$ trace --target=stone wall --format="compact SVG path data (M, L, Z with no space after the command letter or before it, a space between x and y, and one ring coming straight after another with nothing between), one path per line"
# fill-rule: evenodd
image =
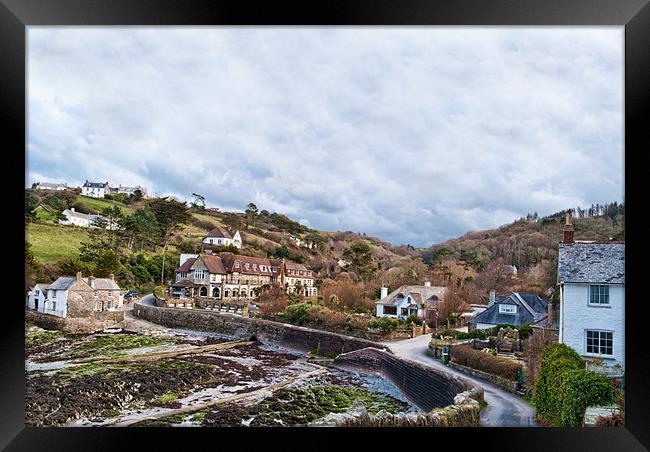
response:
M124 311L113 311L93 312L87 317L70 317L64 318L29 310L25 310L25 320L45 329L52 330L59 330L65 333L87 333L102 330L124 320Z
M382 410L375 415L367 412L362 409L356 412L337 414L332 413L324 418L308 424L312 426L362 427L480 427L480 409L479 400L482 400L482 393L475 389L458 394L454 399L454 404L443 408L437 408L427 413L405 413L391 414Z
M448 366L455 369L482 379L494 384L509 392L516 394L519 387L518 382L511 380L476 369L458 364L452 361L448 362Z
M458 394L476 388L466 380L437 370L414 361L405 360L383 350L375 348L367 348L340 355L334 361L334 365L345 369L382 375L387 378L410 400L419 408L428 412L435 408L451 405ZM479 397L482 401L482 392L477 389L481 395Z
M148 321L170 327L177 327L216 332L240 338L249 338L253 336L263 342L268 342L304 351L312 351L321 355L333 357L343 353L368 347L387 348L381 344L368 340L325 331L316 330L272 321L252 318L206 310L151 306L135 302L133 310L134 315Z

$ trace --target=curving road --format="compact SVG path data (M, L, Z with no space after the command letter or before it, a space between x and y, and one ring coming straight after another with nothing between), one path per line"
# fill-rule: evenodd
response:
M446 366L427 354L428 346L431 336L427 334L410 339L392 342L383 342L397 355L403 358L410 359L450 374L462 377L484 390L484 398L488 405L481 413L481 425L486 426L512 427L517 426L526 427L537 426L534 420L534 408L518 397L490 383Z

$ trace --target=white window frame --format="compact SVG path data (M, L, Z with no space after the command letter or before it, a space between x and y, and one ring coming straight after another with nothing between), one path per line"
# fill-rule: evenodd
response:
M499 313L502 314L516 314L517 312L517 307L516 305L504 304L499 304ZM503 309L505 308L509 308L507 310Z
M588 292L588 305L592 307L611 307L610 298L609 287L611 286L604 284L590 284ZM598 287L598 293L596 297L598 301L593 303L592 298L592 290Z
M589 329L584 329L584 350L586 356L593 356L610 358L614 358L614 331L609 330ZM598 353L588 351L588 333L599 333L598 338L598 343L597 347L599 351ZM602 343L602 333L611 334L611 354L605 353L601 353L600 351L603 346ZM603 339L607 341L607 338Z

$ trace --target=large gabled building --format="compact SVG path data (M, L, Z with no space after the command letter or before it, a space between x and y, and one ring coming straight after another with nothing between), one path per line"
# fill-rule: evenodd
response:
M173 298L205 297L217 299L248 299L256 297L259 289L264 286L277 286L284 287L287 292L293 292L300 288L301 293L307 296L317 295L317 289L314 284L313 272L301 264L272 259L238 255L231 253L224 252L216 254L204 253L194 255L190 254L183 254L180 261L180 265L176 270L176 281L171 285Z
M381 296L380 300L376 302L376 317L388 317L404 319L411 315L415 315L421 319L431 319L438 309L440 303L444 302L444 297L447 290L447 287L432 286L426 280L423 285L404 285L389 293L386 287L381 288Z

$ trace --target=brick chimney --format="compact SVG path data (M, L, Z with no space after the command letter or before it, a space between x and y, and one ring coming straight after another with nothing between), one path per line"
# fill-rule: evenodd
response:
M88 285L92 288L94 288L94 276L92 275L91 274L88 278Z
M568 245L572 245L574 242L574 229L572 223L572 214L569 210L566 214L566 220L563 231L563 239L562 243Z
M114 277L114 275L115 274L111 273L110 272L109 277L111 280L112 280L116 279Z
M82 279L82 274L81 272L77 272L76 277L76 279L79 283Z

